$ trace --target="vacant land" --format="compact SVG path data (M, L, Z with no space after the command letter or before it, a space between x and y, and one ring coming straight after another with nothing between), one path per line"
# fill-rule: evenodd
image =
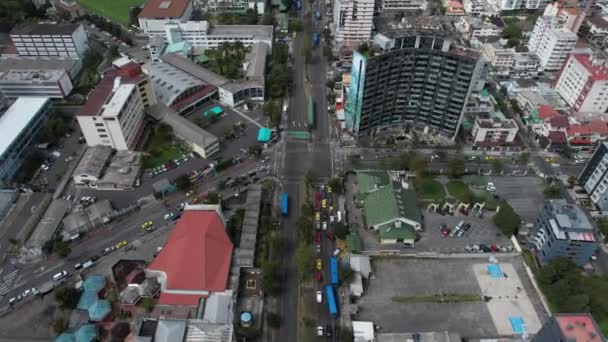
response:
M87 10L94 12L109 19L114 22L125 25L129 25L129 12L132 7L143 4L146 0L78 0L78 3Z

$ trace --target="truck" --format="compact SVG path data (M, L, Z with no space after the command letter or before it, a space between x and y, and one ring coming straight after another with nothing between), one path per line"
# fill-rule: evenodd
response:
M321 19L321 14L319 10L320 9L317 9L315 15L316 15L316 19L319 20Z
M318 47L319 43L319 36L317 32L314 32L313 35L313 46L314 48Z

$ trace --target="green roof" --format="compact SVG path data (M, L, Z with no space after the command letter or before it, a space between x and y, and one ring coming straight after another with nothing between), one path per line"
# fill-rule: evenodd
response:
M415 191L412 188L404 189L399 182L392 181L387 185L379 188L365 195L363 199L368 226L374 226L392 220L399 218L406 218L419 223L421 222L421 216L417 207Z
M400 227L396 227L393 223L381 226L379 230L378 230L381 240L401 240L404 242L408 242L412 243L415 241L416 235L413 227L409 225L402 223Z
M363 249L363 242L361 238L358 234L357 232L352 232L346 236L346 241L348 248L348 250L352 253L358 253L362 251Z
M268 142L270 139L272 135L272 134L271 130L265 127L259 128L257 140L260 142Z
M170 44L165 48L164 53L168 54L173 53L177 53L188 54L191 50L192 47L191 44L185 41L184 41L176 43Z
M377 171L357 171L357 195L361 197L377 188L388 184L390 180L387 172Z
M480 96L483 97L489 97L490 95L489 91L487 91L489 90L484 88L480 93Z

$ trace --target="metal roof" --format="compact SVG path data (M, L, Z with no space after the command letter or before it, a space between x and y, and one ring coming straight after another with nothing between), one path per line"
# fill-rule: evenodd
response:
M3 156L8 150L18 136L26 129L36 116L49 101L49 98L45 97L20 97L7 109L5 113L0 116L0 156Z

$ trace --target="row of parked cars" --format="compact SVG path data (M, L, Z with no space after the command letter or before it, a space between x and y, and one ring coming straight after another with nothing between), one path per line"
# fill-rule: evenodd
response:
M477 244L473 245L468 245L465 247L465 251L471 253L488 253L505 252L509 252L513 251L513 247L511 246L493 245L488 246L484 244Z
M34 287L26 289L23 293L9 299L9 304L12 305L27 297L35 295L38 293L38 289ZM59 272L52 276L53 281L58 282L69 276L69 274L66 270Z
M471 229L471 224L461 221L453 228L451 228L444 223L443 222L440 226L440 235L443 237L455 237L459 238L463 237L466 232L470 229Z
M168 171L181 165L181 163L186 162L194 157L191 153L187 155L182 155L182 157L166 162L163 164L155 167L151 169L146 170L145 174L149 177L153 177Z

